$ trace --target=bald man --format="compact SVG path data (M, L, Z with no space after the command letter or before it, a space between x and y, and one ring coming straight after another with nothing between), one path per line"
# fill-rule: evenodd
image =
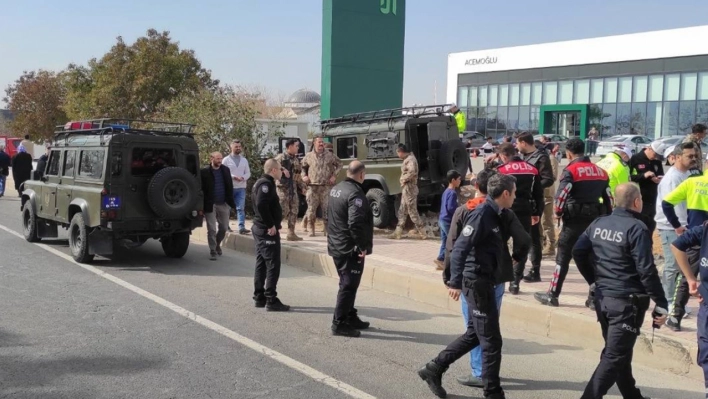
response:
M359 285L363 274L364 262L366 255L371 254L373 246L373 214L371 210L362 185L365 178L365 165L359 161L355 160L348 165L346 179L335 186L330 191L327 212L329 222L326 226L327 230L328 254L333 257L340 279L339 290L331 330L333 335L356 337L360 336L359 330L369 328L369 322L362 321L358 316L354 305Z
M666 320L668 303L654 261L650 231L642 220L641 212L643 204L639 186L634 183L621 183L615 189L615 207L611 215L596 218L578 240L573 251L573 257L581 273L588 283L595 286L595 308L605 342L600 362L586 387L581 399L595 399L603 397L615 383L624 398L643 398L633 377L631 365L634 346L652 299L655 305L652 315L654 328L659 328Z
M215 152L210 155L210 165L201 170L202 188L204 196L204 210L208 233L208 243L210 251L210 259L215 260L222 255L222 250L220 245L224 238L229 224L230 209L236 209L232 193L233 191L233 185L229 168L222 164L223 156L220 152Z

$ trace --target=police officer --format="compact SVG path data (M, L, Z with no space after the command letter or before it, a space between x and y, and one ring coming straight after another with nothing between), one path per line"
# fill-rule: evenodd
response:
M482 377L485 398L500 399L506 398L500 383L499 373L501 364L502 338L499 325L499 314L495 301L495 285L496 277L500 271L500 255L504 247L504 242L501 231L501 220L500 215L503 209L511 208L515 198L515 177L508 175L497 174L489 179L488 186L488 195L486 201L477 207L466 219L460 236L455 243L451 254L449 290L449 296L455 301L459 300L462 293L467 302L470 315L466 332L454 341L435 358L418 371L419 377L424 380L435 395L441 398L446 398L446 392L442 385L442 376L451 364L479 345L482 349Z
M540 147L536 148L533 136L530 132L522 132L517 139L516 146L525 161L531 164L537 169L539 177L539 182L544 194L543 200L536 206L540 208L541 214L545 213L545 195L546 189L553 186L555 181L554 173L550 157L547 151ZM525 282L541 282L540 269L542 257L542 224L539 222L532 225L531 230L532 251L530 255L532 268L524 278Z
M708 298L708 264L708 221L687 231L672 243L672 251L682 272L687 278L687 282L691 295L698 296L702 299L700 302L697 319L698 343L698 356L697 363L703 370L706 390L708 399L708 302L704 299ZM696 247L700 247L700 269L700 286L695 277L686 252L690 249Z
M614 195L614 191L616 186L630 181L629 161L633 154L631 150L628 147L624 146L615 148L614 151L607 154L604 158L597 162L597 166L603 169L607 174L609 181L609 185L611 194Z
M283 304L278 298L276 289L281 267L281 239L280 235L282 216L282 210L276 190L275 182L281 178L282 168L279 162L274 159L268 159L264 165L264 174L254 185L252 191L254 210L252 233L254 238L256 253L256 262L254 282L255 289L253 298L256 307L261 308L265 307L267 311L290 311L290 306Z
M347 171L347 178L332 188L329 193L327 234L328 254L332 256L340 278L339 288L332 326L332 334L353 337L358 337L361 329L367 329L370 323L362 321L357 315L357 311L354 307L357 291L362 277L365 259L366 255L371 254L373 246L373 215L362 186L365 176L365 165L356 160L349 163Z
M644 205L642 212L643 217L642 221L646 224L650 232L654 231L657 223L653 220L656 214L656 203L658 192L658 186L664 175L663 165L664 153L669 146L659 141L655 141L649 146L632 156L629 163L630 173L631 180L639 185Z
M574 246L578 238L585 230L592 221L602 214L609 214L612 210L612 197L610 193L607 174L600 168L594 164L584 154L585 145L583 141L577 138L571 138L566 143L566 156L570 162L561 175L560 181L554 204L554 210L557 219L563 219L563 224L557 244L556 267L548 291L534 293L535 299L543 304L555 307L559 306L558 298L561 292L564 281L568 272ZM592 308L593 302L589 298L585 305Z
M498 172L505 175L511 175L515 177L517 193L512 209L517 216L527 234L532 235L532 226L539 223L542 213L544 200L543 195L543 191L538 170L531 164L521 159L517 154L515 147L509 143L504 143L499 146L499 157L504 164L496 168ZM522 278L527 257L523 257L519 262L514 264L514 280L509 285L509 292L514 295L519 294L519 284Z
M631 364L634 346L651 299L656 304L652 316L654 324L658 329L666 320L668 303L654 262L650 232L641 220L642 200L639 187L633 183L623 183L616 187L616 209L609 215L596 219L579 238L573 252L573 258L588 284L595 284L595 307L605 343L600 362L580 399L601 399L615 383L624 398L643 398L633 379Z

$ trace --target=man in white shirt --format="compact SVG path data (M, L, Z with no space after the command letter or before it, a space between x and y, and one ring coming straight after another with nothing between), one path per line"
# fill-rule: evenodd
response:
M683 143L676 146L673 152L674 165L665 173L658 186L658 192L656 204L656 214L655 219L662 246L665 261L663 275L663 284L665 293L671 307L673 303L672 299L676 289L677 281L680 277L678 266L671 250L671 245L683 231L674 228L668 221L662 209L662 199L694 173L698 161L694 143ZM675 211L683 227L687 224L687 208L685 202L675 206Z
M227 166L230 170L233 182L233 192L234 202L236 206L236 210L240 234L247 234L251 232L245 228L245 205L247 182L250 177L250 168L247 160L242 154L242 145L240 140L236 139L231 143L231 154L226 157L223 161L223 165Z

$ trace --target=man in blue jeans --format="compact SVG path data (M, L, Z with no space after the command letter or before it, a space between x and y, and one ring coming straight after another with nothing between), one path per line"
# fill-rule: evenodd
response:
M438 223L440 228L441 242L439 253L435 261L436 270L444 270L445 264L445 260L446 244L448 232L453 215L458 205L458 199L457 188L461 185L462 179L461 174L455 170L450 170L447 174L448 188L443 192L441 203L441 209Z
M5 189L7 176L9 175L9 171L11 164L11 159L9 155L5 151L5 145L0 144L0 197L4 196Z
M236 206L236 210L240 234L248 234L251 232L245 228L245 204L247 183L250 176L250 168L247 160L242 154L242 145L240 140L236 139L231 144L231 154L226 157L223 161L223 165L228 167L231 173L233 184L233 192L234 202Z

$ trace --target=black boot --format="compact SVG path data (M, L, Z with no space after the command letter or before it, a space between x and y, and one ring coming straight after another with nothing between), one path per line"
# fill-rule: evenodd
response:
M363 329L367 329L370 327L370 323L368 322L363 321L359 318L356 310L355 310L351 312L350 312L347 318L346 323L352 327L353 328L359 330Z
M557 297L553 296L554 295L549 292L538 292L534 294L534 298L540 303L548 306L557 307L559 306L559 302Z
M508 291L513 295L518 295L519 293L520 288L519 286L519 282L515 281L513 281L509 283L509 286Z
M506 399L505 396L504 391L500 392L493 393L487 396L485 396L485 399Z
M256 308L262 308L266 307L267 300L265 296L263 295L258 295L253 297L254 303Z
M523 277L524 281L530 283L541 282L540 273L540 267L533 267L526 276Z
M268 311L281 312L285 312L290 310L290 306L288 305L283 304L277 297L273 298L269 298L267 299L266 310Z
M341 322L333 321L331 328L332 335L338 336L355 337L359 337L361 334L361 332L350 325L346 322Z
M428 385L430 389L437 397L442 398L446 398L446 392L442 385L441 381L443 374L447 371L448 367L443 367L439 365L433 361L431 361L418 371L419 377L425 381Z

